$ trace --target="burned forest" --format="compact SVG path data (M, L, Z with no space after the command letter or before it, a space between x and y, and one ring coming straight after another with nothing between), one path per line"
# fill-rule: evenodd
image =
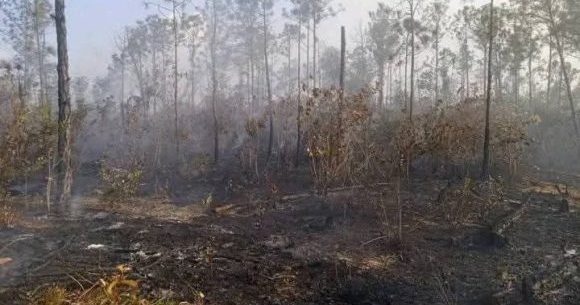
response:
M580 305L580 71L580 0L0 0L0 305L412 305Z

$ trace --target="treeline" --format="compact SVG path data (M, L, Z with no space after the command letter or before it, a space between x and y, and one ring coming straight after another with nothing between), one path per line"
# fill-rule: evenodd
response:
M542 134L574 131L579 139L576 116L577 70L576 56L580 50L580 4L573 0L518 0L494 5L492 24L489 4L481 6L465 5L454 11L445 0L404 0L397 3L380 2L361 25L346 25L348 33L344 79L345 93L335 96L341 77L341 49L327 44L320 34L321 24L331 22L343 9L336 0L207 0L202 3L183 0L145 1L151 15L124 29L114 41L116 50L108 66L107 74L94 80L81 77L72 80L74 140L73 163L77 168L88 162L107 159L109 165L122 168L145 167L156 181L176 171L186 177L221 161L228 162L236 157L258 177L269 168L290 168L308 160L313 164L313 135L319 134L322 119L333 113L340 116L338 128L342 128L342 116L359 118L355 122L367 121L367 129L392 136L406 121L421 120L444 108L481 100L490 87L493 104L514 108L518 113L549 114L552 123L566 121L563 126ZM5 119L1 127L3 147L11 147L0 161L11 164L15 154L25 162L3 180L14 181L33 172L45 172L55 154L41 143L53 141L56 97L55 49L49 41L53 8L47 0L24 0L1 2L3 39L13 48L15 57L3 63L2 84L5 93L0 102ZM321 107L328 101L343 102L354 98L352 111ZM340 130L324 145L344 151L339 137L351 131ZM26 141L15 141L11 134L20 134ZM31 135L42 136L45 141L36 141ZM408 143L405 150L422 145ZM46 119L31 123L34 116ZM408 131L416 132L416 126L407 126Z

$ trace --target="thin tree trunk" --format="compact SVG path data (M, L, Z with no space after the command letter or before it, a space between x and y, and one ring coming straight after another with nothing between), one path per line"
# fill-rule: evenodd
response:
M174 46L174 84L173 88L174 90L173 94L174 112L174 130L175 144L176 150L175 155L176 157L174 162L179 163L180 153L179 125L178 120L178 60L178 28L177 15L176 0L172 0L173 18L173 24Z
M122 51L121 58L121 94L120 98L121 122L121 128L124 136L126 129L125 106L124 100L125 94L125 62L124 51Z
M72 141L70 133L71 107L69 67L67 41L67 33L65 11L65 0L55 0L55 19L57 39L57 46L58 62L57 66L58 76L58 96L59 100L58 125L58 164L57 168L58 182L57 192L60 208L69 204L71 196L72 180L72 166L71 161L72 145Z
M555 33L556 44L560 59L561 63L561 69L563 74L564 80L566 87L566 91L568 98L570 106L571 116L577 140L580 140L580 132L577 121L575 109L575 105L571 87L570 80L566 66L563 47L561 40L558 33Z
M414 6L411 9L411 73L410 88L411 86L409 105L409 119L412 123L413 119L413 108L415 92L415 31Z
M272 102L272 94L270 77L270 73L268 51L268 32L266 4L263 0L263 19L264 41L264 52L265 66L266 80L268 103L269 129L269 135L267 155L267 164L270 159L272 154L274 135L274 130Z
M551 94L552 74L553 51L553 45L552 41L553 37L552 38L552 33L550 33L549 38L549 53L548 62L549 60L548 67L548 76L546 94L546 105L550 105Z
M379 88L378 105L379 109L383 109L384 97L385 75L385 66L384 62L381 61L378 66L379 72Z
M301 98L302 91L301 76L301 56L302 50L301 52L302 42L302 18L301 13L298 18L298 42L297 57L298 63L297 67L298 85L297 110L297 137L296 146L295 165L297 168L300 164L300 157L301 135L301 115L302 111Z
M39 86L40 84L39 93L39 100L41 106L48 106L48 100L46 92L45 78L44 67L44 51L43 44L41 43L40 15L40 0L35 0L34 5L35 5L34 14L34 27L35 37L37 49L37 54L39 78Z
M487 92L487 76L488 74L487 67L489 52L488 53L488 48L487 44L484 48L484 59L482 63L483 77L482 76L483 87L484 93Z
M529 106L531 111L535 111L533 109L533 55L530 51L528 59L528 92Z
M317 49L317 23L316 12L316 8L314 8L313 11L313 51L312 55L313 69L312 73L313 77L313 88L317 88L316 78L317 80L317 63L316 59Z
M341 91L344 93L345 87L345 76L346 56L346 39L345 28L343 25L341 28L341 53L340 74L340 83L339 83Z
M559 72L558 85L558 106L561 106L562 104L562 88L563 76L563 72L562 63L560 62Z
M435 81L435 103L437 103L439 99L439 60L440 62L439 55L439 49L440 35L439 37L440 25L438 21L436 28L435 37L435 71L434 75Z
M213 18L212 33L210 50L211 52L212 94L212 110L214 133L214 162L217 164L219 161L219 126L217 114L217 108L216 110L218 84L216 63L217 57L216 53L217 27L217 12L216 3L214 0L212 5L213 13Z
M306 86L308 88L310 88L310 77L311 79L310 70L310 19L308 19L307 22L307 26L306 30L307 34L307 38L306 57L306 61L307 59L306 66L306 79L307 77Z
M407 107L408 107L408 39L409 41L408 37L406 37L405 50L405 62L404 89L404 106Z
M490 115L492 87L492 66L493 38L494 4L494 0L491 0L490 7L490 14L489 37L489 42L488 65L488 82L486 101L485 126L483 159L482 172L482 179L489 180L490 172Z
M190 77L191 93L190 102L192 106L192 109L194 109L196 100L195 97L196 89L195 66L195 62L197 50L195 44L195 39L194 39L191 47L190 54L190 72L191 76Z
M292 59L291 61L292 52L291 54L292 46L292 42L290 34L288 37L288 52L287 56L288 64L287 70L288 80L288 89L287 96L290 97L292 90L292 82L291 80L292 78L291 73L292 75L291 63Z

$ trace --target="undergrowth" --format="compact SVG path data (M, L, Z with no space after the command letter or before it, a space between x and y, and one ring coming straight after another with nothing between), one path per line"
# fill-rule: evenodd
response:
M87 289L75 290L71 290L58 286L52 286L43 290L30 301L28 305L67 305L71 304L78 305L201 305L205 304L205 297L203 293L199 292L192 297L193 303L172 300L160 299L150 299L142 296L139 281L131 279L131 269L124 265L117 266L117 273L109 278L105 279L101 279L91 287Z

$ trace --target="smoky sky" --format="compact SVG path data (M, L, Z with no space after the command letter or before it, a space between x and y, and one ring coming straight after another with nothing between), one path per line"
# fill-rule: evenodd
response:
M83 76L94 77L105 73L112 53L116 50L115 39L123 30L125 26L134 24L138 20L150 15L159 13L155 8L146 8L142 0L76 0L67 2L67 15L69 26L69 54L71 62L71 69L73 76ZM336 4L342 8L337 16L327 19L321 24L320 33L321 44L329 46L339 46L340 25L346 26L348 35L353 37L358 27L368 24L368 12L376 8L378 3L382 2L391 6L402 6L402 0L386 0L382 1L370 0L335 0ZM489 2L485 0L450 0L450 13L457 9L462 3L479 5ZM283 24L286 20L280 16L280 6L284 6L287 0L278 0L278 9L273 21L277 24ZM202 5L203 1L195 0L189 5L188 11L193 13L196 5ZM6 46L0 50L6 52Z

